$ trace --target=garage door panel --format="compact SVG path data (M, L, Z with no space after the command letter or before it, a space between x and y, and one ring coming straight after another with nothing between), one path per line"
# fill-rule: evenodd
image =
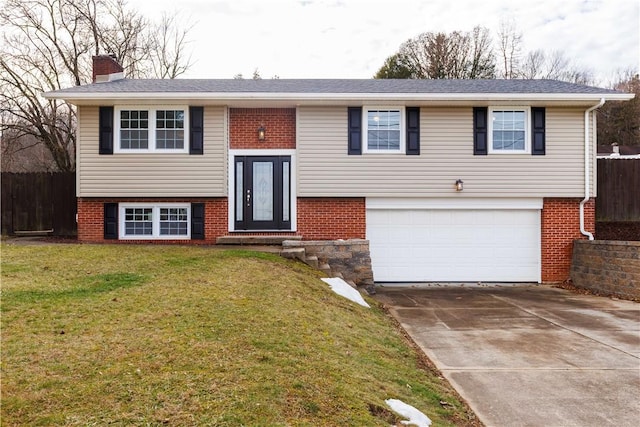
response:
M375 281L539 281L540 271L540 211L535 209L493 209L367 209L367 237L370 242L372 263Z

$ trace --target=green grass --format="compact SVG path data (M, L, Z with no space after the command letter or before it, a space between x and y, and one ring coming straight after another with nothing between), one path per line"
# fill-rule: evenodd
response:
M269 254L195 247L126 245L57 245L23 246L2 243L2 281L2 426L94 425L253 426L387 426L398 421L386 408L384 399L399 398L425 412L438 425L475 425L474 417L438 373L420 367L420 358L381 307L369 298L370 310L334 294L319 278L319 273L301 264Z

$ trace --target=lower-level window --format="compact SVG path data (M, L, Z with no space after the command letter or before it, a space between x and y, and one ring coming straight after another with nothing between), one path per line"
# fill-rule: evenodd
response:
M190 204L120 204L120 239L186 239L190 238Z

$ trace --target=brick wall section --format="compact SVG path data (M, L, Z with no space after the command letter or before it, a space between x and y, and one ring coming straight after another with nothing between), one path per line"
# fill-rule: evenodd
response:
M227 214L227 198L213 199L125 199L97 199L79 198L77 203L78 221L78 241L82 242L103 243L146 243L215 244L216 238L227 234L228 225ZM104 204L109 202L146 203L158 203L162 202L173 203L205 203L205 240L112 240L104 240Z
M229 127L230 149L296 149L296 110L291 108L231 108L229 114ZM258 140L258 128L262 125L266 130L266 138L263 142Z
M588 238L580 233L579 203L582 199L564 198L545 198L542 211L541 240L542 282L561 282L569 279L574 240ZM595 233L595 200L592 199L585 204L585 230Z
M276 232L272 233L256 232L250 235L300 235L307 240L364 239L366 234L366 214L364 198L298 198L298 232ZM214 244L217 237L233 234L228 232L227 198L213 199L121 199L107 198L103 199L79 198L77 207L78 217L78 240L82 242L116 242L117 240L104 240L104 203L112 202L147 203L174 202L198 202L205 203L205 240L195 240L191 241L179 240L178 243L209 244ZM130 240L121 242L136 243L147 243L150 241ZM154 240L150 242L171 243L167 240Z
M104 201L99 201L87 200L82 198L78 198L77 203L77 219L78 241L83 242L100 242L104 241Z
M574 286L590 290L599 294L633 300L640 301L640 242L624 241L589 241L581 240L574 243L571 273L571 278Z
M366 239L366 207L364 198L298 198L297 205L298 234L303 236L303 240Z

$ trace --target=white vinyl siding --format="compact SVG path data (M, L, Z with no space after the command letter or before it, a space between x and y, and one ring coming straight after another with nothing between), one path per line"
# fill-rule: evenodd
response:
M81 106L78 113L79 121L77 163L77 196L82 197L227 197L226 111L224 107L204 107L204 155L191 155L187 153L115 153L111 155L98 155L98 140L99 128L98 107ZM113 144L117 144L116 137Z
M299 107L297 128L298 136L298 197L565 197L584 197L584 109L557 107L546 109L546 155L514 154L507 156L473 156L473 127L472 106L466 107L436 107L420 108L420 156L410 156L393 154L347 155L347 109L343 107ZM464 180L464 191L456 193L454 187L456 179Z

